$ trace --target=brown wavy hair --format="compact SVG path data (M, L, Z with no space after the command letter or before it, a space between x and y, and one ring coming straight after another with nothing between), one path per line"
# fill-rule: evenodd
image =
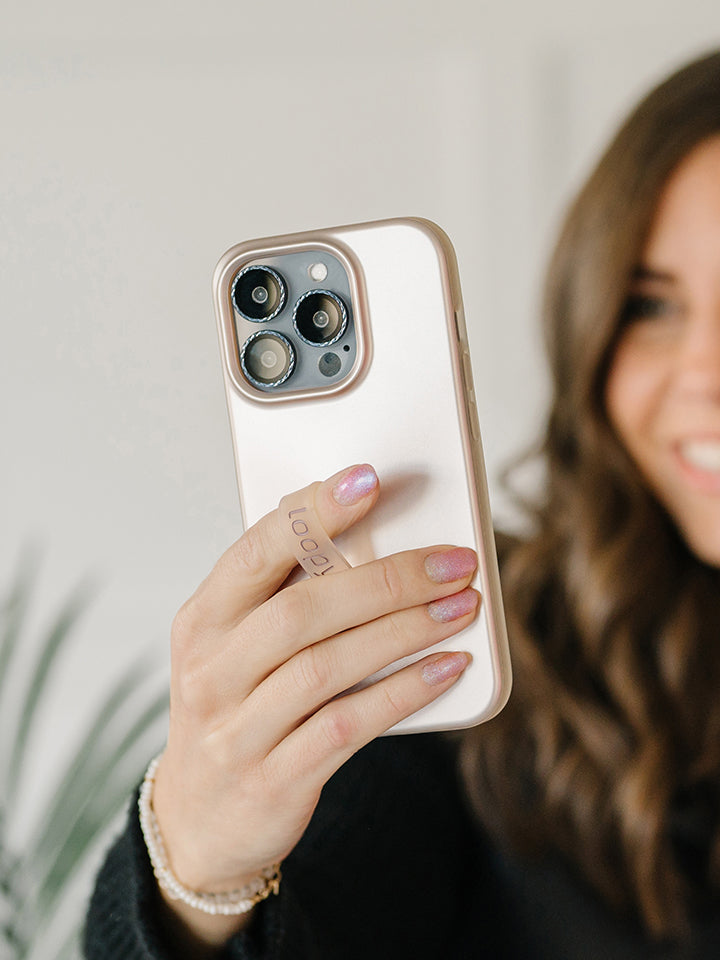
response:
M525 854L553 851L572 863L609 904L637 917L653 936L679 935L695 913L720 897L720 572L692 555L609 425L604 403L604 388L628 292L664 185L681 160L702 141L720 134L720 52L714 52L681 69L649 94L625 122L569 210L549 267L544 304L544 329L554 388L546 429L535 453L543 459L546 480L541 498L529 506L533 534L522 542L499 539L503 585L515 678L510 704L494 721L463 735L462 771L471 800L486 829Z

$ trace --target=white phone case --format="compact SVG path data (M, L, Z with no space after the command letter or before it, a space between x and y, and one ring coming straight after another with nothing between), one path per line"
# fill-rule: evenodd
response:
M511 673L497 564L456 262L451 244L440 228L426 220L408 218L352 225L242 243L230 249L219 262L214 279L214 296L243 517L246 527L277 506L283 495L358 461L373 464L381 480L381 499L367 518L336 541L352 566L401 550L446 543L477 548L480 568L474 585L483 593L478 618L469 628L433 648L393 665L385 673L437 649L464 649L472 653L472 662L458 682L431 704L395 726L390 732L401 733L468 727L493 717L504 705L510 693ZM300 252L311 254L310 259L335 258L347 272L356 342L351 351L352 363L339 380L317 387L289 378L280 392L258 389L245 377L240 362L241 342L251 329L233 306L232 286L241 269L269 261L280 274L284 257ZM256 327L269 328L280 322L281 315ZM282 310L293 310L292 296ZM307 289L319 285L308 276Z

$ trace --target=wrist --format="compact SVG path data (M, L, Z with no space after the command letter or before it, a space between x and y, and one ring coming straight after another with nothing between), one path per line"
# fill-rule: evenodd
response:
M140 824L153 870L166 902L176 901L193 910L213 916L238 916L248 913L255 905L279 890L280 868L279 862L264 868L247 882L221 892L196 890L185 886L172 870L153 806L153 791L156 773L162 754L150 763L140 790L138 805Z
M168 945L174 950L173 955L184 960L211 960L224 952L227 942L234 936L249 928L256 915L257 907L243 914L233 916L211 915L194 909L181 901L170 899L158 885L159 915Z

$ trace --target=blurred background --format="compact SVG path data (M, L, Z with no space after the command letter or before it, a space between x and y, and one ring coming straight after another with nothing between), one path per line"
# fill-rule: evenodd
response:
M454 240L460 264L494 513L499 523L512 522L512 507L497 482L501 467L534 437L542 419L547 386L537 324L540 279L560 213L624 111L670 69L720 43L720 14L715 0L544 0L443 0L367 0L363 3L218 0L202 3L29 2L4 6L0 36L0 247L1 371L0 585L9 584L23 552L34 546L42 557L40 582L30 615L39 628L78 581L96 583L95 596L45 698L25 773L31 798L51 788L57 769L118 671L141 652L151 651L164 675L171 616L241 529L210 292L213 265L228 246L246 238L377 218L417 214L437 221Z

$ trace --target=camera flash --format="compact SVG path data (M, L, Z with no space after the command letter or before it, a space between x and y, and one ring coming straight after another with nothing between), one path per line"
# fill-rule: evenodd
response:
M325 280L328 274L327 266L323 262L318 262L310 265L308 269L309 276L315 281L320 282Z

